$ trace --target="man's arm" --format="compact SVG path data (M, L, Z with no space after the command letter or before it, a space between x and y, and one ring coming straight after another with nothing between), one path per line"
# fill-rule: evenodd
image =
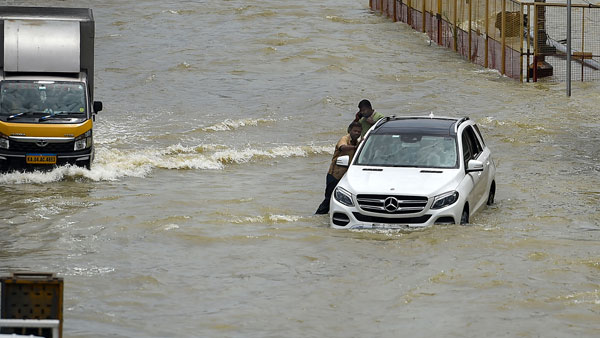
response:
M349 135L346 135L340 139L336 145L335 149L338 150L343 151L350 150L356 148L356 147L349 144Z

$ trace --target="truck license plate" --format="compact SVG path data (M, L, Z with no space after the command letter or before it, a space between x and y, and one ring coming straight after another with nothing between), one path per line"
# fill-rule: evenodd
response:
M54 154L26 154L26 163L29 164L56 164L57 160L57 156Z

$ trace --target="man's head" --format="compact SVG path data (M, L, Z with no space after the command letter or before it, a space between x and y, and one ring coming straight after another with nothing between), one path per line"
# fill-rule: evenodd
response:
M356 140L361 136L362 130L362 126L360 123L356 122L352 122L348 127L348 132L352 140Z
M360 101L358 105L359 110L359 114L363 117L367 117L371 116L374 111L372 108L372 106L369 100L364 99Z

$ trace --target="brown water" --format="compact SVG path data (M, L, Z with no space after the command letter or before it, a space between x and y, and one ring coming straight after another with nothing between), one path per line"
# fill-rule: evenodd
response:
M599 84L575 82L571 99L564 95L564 84L521 84L464 61L451 51L428 44L426 36L370 12L366 0L158 1L154 0L48 1L45 5L93 7L97 34L96 99L105 102L96 124L97 158L91 171L66 166L46 173L13 173L0 176L0 275L18 270L51 271L65 278L65 337L581 337L600 336L600 187ZM329 230L327 217L311 215L321 201L333 144L341 137L362 98L371 99L376 110L387 115L430 114L470 117L478 122L497 163L497 203L474 217L470 226L439 226L416 232L354 232ZM33 5L38 1L5 1L8 5Z

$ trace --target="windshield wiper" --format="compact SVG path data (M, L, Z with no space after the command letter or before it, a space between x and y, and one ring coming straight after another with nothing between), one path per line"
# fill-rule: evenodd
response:
M64 117L64 115L68 115L72 113L73 112L65 112L64 111L60 112L50 113L51 114L47 115L40 117L38 121L45 121L51 118L58 117Z
M21 113L14 114L7 117L7 120L9 120L17 118L22 116L28 113L29 112L19 112Z

